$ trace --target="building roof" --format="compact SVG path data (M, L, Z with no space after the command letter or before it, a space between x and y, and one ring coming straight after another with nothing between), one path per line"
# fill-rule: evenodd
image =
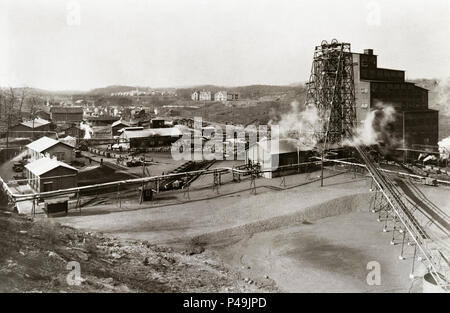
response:
M122 120L118 120L114 122L113 122L111 126L114 127L118 125L122 125L121 124L123 125L130 126L129 124L122 121Z
M77 139L75 137L71 136L67 136L61 139L61 141L62 143L72 147L73 148L75 148L76 142Z
M108 115L102 115L100 116L91 116L87 117L87 120L92 121L116 121L120 119L120 117Z
M79 171L75 168L67 164L57 160L45 157L36 160L26 165L25 164L25 168L35 175L40 176L56 168L61 167L63 167L77 172Z
M75 106L71 107L67 106L54 106L50 108L50 112L53 113L83 113L83 108L80 106Z
M41 153L59 143L67 145L63 142L44 136L37 140L32 142L26 146L28 148L39 153Z
M157 128L138 130L127 130L125 129L121 135L121 137L125 137L129 139L134 138L142 138L156 136L166 136L177 137L182 135L181 131L177 128L175 127L171 127L173 128Z
M50 122L44 119L38 117L34 119L34 123L33 120L29 121L27 121L20 123L20 124L30 128L37 128L46 125L50 124Z

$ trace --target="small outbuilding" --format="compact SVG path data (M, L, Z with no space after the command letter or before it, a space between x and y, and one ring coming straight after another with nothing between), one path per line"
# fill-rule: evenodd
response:
M33 189L37 192L44 192L62 189L77 187L78 181L77 177L78 173L77 169L65 163L51 158L46 157L35 160L25 166L28 183L32 189Z

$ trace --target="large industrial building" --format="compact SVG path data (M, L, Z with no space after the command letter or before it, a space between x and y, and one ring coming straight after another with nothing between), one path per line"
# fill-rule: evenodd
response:
M428 90L417 86L413 83L405 81L405 72L401 70L387 69L378 67L377 55L374 54L372 49L365 49L363 54L357 53L352 53L353 57L354 78L355 84L356 116L358 123L362 123L371 109L376 109L378 105L390 105L394 107L397 113L396 121L393 128L394 136L403 141L404 147L410 147L413 145L436 145L438 140L438 111L429 109L428 106Z
M52 121L55 123L80 123L83 119L83 108L80 106L69 107L61 106L55 106L50 108L50 112Z

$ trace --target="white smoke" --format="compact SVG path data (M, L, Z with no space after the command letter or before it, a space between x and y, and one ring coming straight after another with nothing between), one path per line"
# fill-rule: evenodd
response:
M93 131L90 125L86 123L82 122L80 124L80 129L84 130L84 139L91 139L93 132Z
M389 124L395 121L396 117L395 116L396 111L392 106L388 105L378 104L375 109L370 111L360 125L354 131L354 135L352 139L344 140L343 145L351 146L368 145L376 145L382 143L393 144L395 140L387 130Z
M158 108L154 108L154 114L157 115L158 115Z
M450 136L438 142L439 150L441 159L447 159L449 158L450 150Z
M279 134L280 138L288 138L297 140L299 144L312 148L318 143L313 131L322 129L322 123L319 117L317 108L313 106L307 106L305 110L300 110L298 101L293 101L291 104L291 109L288 113L282 114L278 122L272 121L274 120L269 121L269 125L274 125L278 123L279 127Z

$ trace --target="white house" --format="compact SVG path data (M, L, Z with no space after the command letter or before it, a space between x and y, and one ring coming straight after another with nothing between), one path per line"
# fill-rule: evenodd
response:
M219 101L223 102L227 101L227 91L217 91L219 92L215 93L214 98L215 101Z

